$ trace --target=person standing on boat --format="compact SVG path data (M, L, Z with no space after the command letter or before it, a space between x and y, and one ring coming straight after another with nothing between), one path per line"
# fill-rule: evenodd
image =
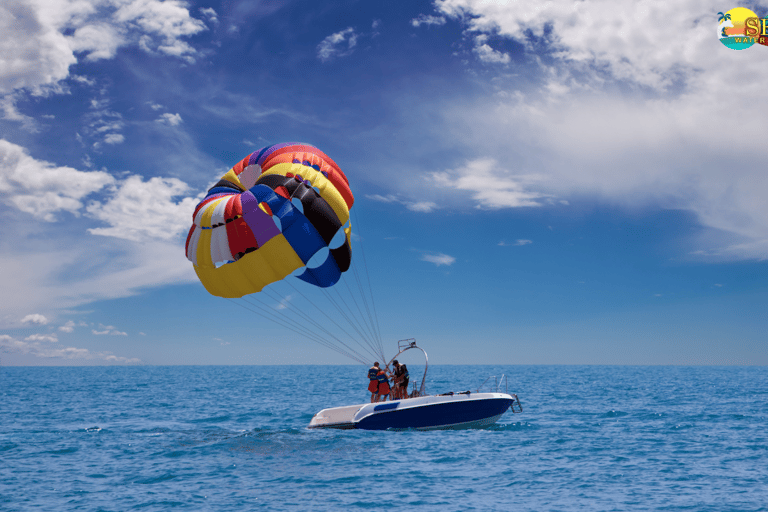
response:
M378 386L378 397L376 401L386 401L387 397L390 393L390 386L386 370L381 369L377 374Z
M400 395L402 399L409 398L408 393L409 375L406 364L403 364L399 366L401 373L401 379L399 385L400 391Z
M378 401L378 392L379 386L378 377L377 377L380 370L379 366L379 362L375 362L373 366L368 370L368 377L370 381L369 384L368 389L371 393L371 403Z
M397 360L393 360L392 363L394 366L393 379L392 400L402 399L401 387L401 383L403 375L402 367Z

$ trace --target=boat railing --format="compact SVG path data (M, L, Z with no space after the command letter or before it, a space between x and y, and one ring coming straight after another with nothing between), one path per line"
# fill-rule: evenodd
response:
M480 392L484 387L488 383L493 379L493 387L490 392L500 392L500 384L503 384L504 388L504 393L508 393L508 380L505 374L502 374L498 380L496 376L490 376L477 388L476 392Z
M416 381L414 380L413 392L408 397L413 398L421 396L426 396L425 382L429 363L427 353L420 347L418 347L414 338L398 340L398 352L386 366L388 368L394 359L404 352L411 349L417 349L421 351L425 358L424 374L422 378L420 386L416 389Z
M493 387L492 392L499 393L503 384L504 393L513 397L513 401L509 409L514 413L521 413L523 409L518 397L516 394L508 392L508 377L503 373L499 379L495 376L490 376L477 388L476 392L480 392L486 384L493 380Z

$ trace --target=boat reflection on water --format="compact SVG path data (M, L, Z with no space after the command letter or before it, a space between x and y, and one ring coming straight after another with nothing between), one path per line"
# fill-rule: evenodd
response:
M522 413L522 407L517 395L499 391L499 383L507 384L504 376L499 380L495 380L495 392L480 392L480 390L492 377L486 380L476 392L468 391L438 395L425 395L425 382L428 365L427 353L417 345L414 339L400 340L398 353L390 362L409 349L420 349L424 354L426 362L424 376L419 389L414 388L410 398L385 402L355 405L323 409L312 418L308 428L362 429L371 430L396 430L409 429L426 430L480 428L494 424L506 412L511 409L513 413Z

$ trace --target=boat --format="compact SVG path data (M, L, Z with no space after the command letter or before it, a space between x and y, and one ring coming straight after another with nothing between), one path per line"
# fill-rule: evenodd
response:
M451 392L438 395L429 395L425 393L425 384L428 367L428 356L422 348L417 346L414 338L398 341L399 351L386 366L387 367L406 350L417 349L422 351L426 361L424 375L418 389L414 381L414 387L408 398L404 399L323 409L314 416L309 424L308 428L359 429L372 430L404 430L409 429L426 430L482 428L496 423L509 409L514 413L522 413L522 407L517 395L499 391L499 383L507 383L505 376L500 379L491 376L475 391ZM489 392L480 391L493 378L496 390Z

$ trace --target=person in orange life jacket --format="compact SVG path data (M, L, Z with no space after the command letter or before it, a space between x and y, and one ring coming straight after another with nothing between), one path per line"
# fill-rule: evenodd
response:
M386 370L380 370L377 375L378 385L378 397L377 401L386 401L387 396L390 394L390 386Z
M378 380L377 376L380 370L378 362L375 362L373 366L368 370L368 377L370 380L369 384L368 389L371 393L371 403L378 401Z

